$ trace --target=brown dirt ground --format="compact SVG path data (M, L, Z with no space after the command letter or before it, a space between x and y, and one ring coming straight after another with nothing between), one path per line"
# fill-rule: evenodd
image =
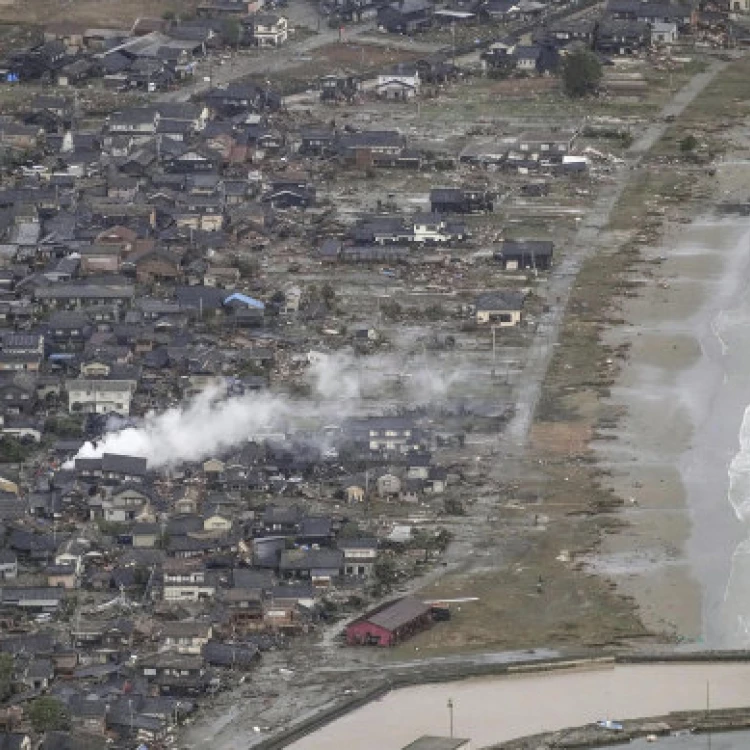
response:
M355 70L366 69L418 59L421 54L406 50L396 49L375 45L340 43L334 43L320 47L316 50L314 55L315 61L330 67L335 66Z
M0 0L0 23L8 23L37 24L67 22L93 27L110 27L127 29L131 28L134 21L138 16L161 17L164 12L182 13L192 12L198 4L197 0L128 0L124 3L120 0Z
M333 43L321 47L313 51L298 65L291 66L274 74L274 82L281 91L286 93L297 92L308 88L311 81L337 69L345 70L368 77L387 66L412 61L421 57L418 53L402 50L391 49L373 45L351 45L344 43Z

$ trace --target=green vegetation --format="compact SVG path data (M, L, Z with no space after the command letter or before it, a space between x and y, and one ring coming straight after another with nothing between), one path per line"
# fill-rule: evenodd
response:
M49 696L42 696L31 703L28 713L29 718L35 732L43 732L59 730L66 730L69 726L69 718L64 704L56 698Z
M562 76L565 93L570 97L577 98L588 96L596 93L602 78L602 67L597 57L590 50L581 49L573 52L566 57L562 69Z
M4 437L0 439L0 463L20 463L26 461L34 451L34 443L22 441L9 437Z
M0 701L4 701L12 695L12 688L14 665L14 661L12 655L4 653L0 655Z
M81 437L83 433L80 420L62 415L48 418L45 425L47 431L61 437L70 437L74 438Z
M679 148L682 153L691 153L696 149L698 145L698 140L693 134L689 134L683 138L679 142Z

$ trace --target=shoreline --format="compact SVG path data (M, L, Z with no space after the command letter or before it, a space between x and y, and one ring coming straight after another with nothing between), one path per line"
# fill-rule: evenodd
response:
M620 591L634 599L647 629L675 638L726 647L739 646L723 619L723 598L731 563L728 553L742 541L741 529L727 500L727 464L736 450L739 428L750 394L745 382L735 383L716 339L716 318L735 304L747 288L750 271L750 221L706 218L695 222L650 248L643 249L639 267L649 264L654 276L646 279L639 294L621 301L625 325L609 327L603 341L611 347L629 343L631 348L606 402L625 411L613 432L617 439L591 441L598 465L609 475L604 484L625 502L621 514L627 526L618 533L604 536L598 552L587 561L591 569L615 581Z

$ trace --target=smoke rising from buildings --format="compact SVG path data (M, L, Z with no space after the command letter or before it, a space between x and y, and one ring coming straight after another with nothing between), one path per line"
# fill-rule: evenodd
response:
M189 402L159 413L149 413L138 425L110 431L95 443L85 443L75 458L97 458L106 453L145 457L151 469L206 459L252 439L297 428L341 423L349 417L378 410L387 402L380 397L389 386L395 385L399 391L398 403L410 406L422 406L445 401L454 385L466 375L459 369L441 369L437 361L422 355L406 360L402 357L386 356L356 357L350 354L312 354L306 376L310 389L310 397L296 398L265 392L256 392L241 396L224 398L221 390L208 389ZM379 398L371 404L367 398Z

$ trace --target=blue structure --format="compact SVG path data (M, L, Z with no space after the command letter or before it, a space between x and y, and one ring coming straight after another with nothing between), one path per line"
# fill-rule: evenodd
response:
M240 293L234 293L223 300L225 306L234 303L239 303L249 307L261 310L265 310L265 304L258 300Z

